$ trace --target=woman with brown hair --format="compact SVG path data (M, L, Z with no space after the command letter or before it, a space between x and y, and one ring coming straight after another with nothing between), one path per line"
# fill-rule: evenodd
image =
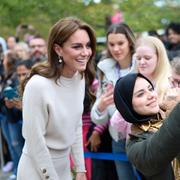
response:
M91 118L94 123L98 125L107 125L109 130L110 135L112 139L112 153L125 153L125 138L121 136L121 134L113 127L109 121L116 109L115 107L113 98L114 86L116 82L119 78L124 76L134 71L134 62L133 58L135 42L135 37L132 31L128 25L124 23L118 23L116 24L112 24L108 29L106 34L107 44L107 51L106 58L102 59L97 65L97 68L99 84L96 97L97 97L91 111ZM130 180L136 179L135 178L132 165L128 162L123 162L115 159L115 165L119 180L123 179ZM103 170L107 164L112 163L112 162L101 163L98 159L94 169L100 166L97 164L101 164L102 168L102 172L101 174L99 170L99 178L95 175L96 180L108 178L109 175L109 179L113 179L111 174L110 176L107 170ZM92 134L94 135L96 133L96 136L100 136L103 133L94 131ZM105 177L101 178L103 173ZM112 164L109 166L111 167L114 165Z
M91 72L92 62L92 57L95 55L96 41L94 32L90 26L78 19L70 17L59 20L50 31L48 43L48 61L34 66L28 79L23 96L23 135L25 139L25 144L18 168L18 180L22 180L30 178L34 180L44 179L63 180L72 180L70 168L69 155L71 152L74 159L76 170L76 180L86 180L83 152L82 139L82 122L83 104L85 88L85 77L89 83L87 73Z

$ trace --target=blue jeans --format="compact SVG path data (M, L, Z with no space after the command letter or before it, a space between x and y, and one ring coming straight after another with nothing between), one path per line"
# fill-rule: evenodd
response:
M22 120L17 121L19 122L13 123L9 123L9 128L11 141L11 145L13 148L15 153L14 162L13 160L14 164L14 168L13 173L16 174L17 174L17 169L20 157L21 157L22 151L24 144L24 140L22 136Z
M116 172L117 170L118 178L120 180L135 180L136 178L134 172L134 168L130 162L120 161L119 160L115 160ZM113 140L112 141L112 149L113 153L125 153L125 139L122 139L117 142Z
M22 121L18 121L17 123L12 123L8 122L8 121L5 115L1 114L0 115L0 120L2 132L5 139L7 143L8 147L12 160L14 164L13 169L13 174L17 174L17 168L19 160L21 155L24 142L24 140L22 136Z
M5 115L4 114L0 114L0 124L3 136L7 144L8 148L12 161L13 161L13 157L15 157L15 152L12 146L11 141L9 129L9 124Z

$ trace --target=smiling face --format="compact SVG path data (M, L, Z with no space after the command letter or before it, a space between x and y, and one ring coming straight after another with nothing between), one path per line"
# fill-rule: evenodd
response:
M69 77L72 77L77 71L81 72L85 70L86 68L87 63L90 58L92 54L92 51L90 39L88 34L85 30L79 29L77 31L73 33L67 41L61 46L60 46L56 44L55 46L55 50L58 55L62 57L64 64L62 75Z
M137 47L135 55L136 55L138 71L145 76L150 79L154 79L153 78L156 68L158 60L158 58L154 48L150 46L146 45L139 45L141 46Z
M157 94L154 90L150 83L145 79L140 77L139 76L136 80L133 92L132 104L133 108L138 114L143 115L153 115L158 113L159 111L159 107L157 99Z
M108 40L107 42L108 48L112 56L120 65L127 64L127 66L129 66L131 61L131 57L130 44L126 36L125 35L125 34L120 33L114 34L116 33L110 33L108 36Z

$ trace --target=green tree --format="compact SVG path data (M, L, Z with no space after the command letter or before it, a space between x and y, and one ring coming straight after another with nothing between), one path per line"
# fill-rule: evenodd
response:
M164 0L164 6L156 6L155 3L158 0L101 0L102 3L96 4L91 0L89 5L85 6L82 0L66 0L68 1L60 0L47 1L41 0L1 0L0 7L0 36L6 37L9 35L14 35L16 31L16 27L20 24L31 24L37 29L40 34L46 38L50 27L60 18L67 16L76 16L82 19L92 25L95 29L98 36L104 36L106 27L105 20L108 15L113 15L114 11L113 7L115 3L123 14L126 23L130 25L134 31L138 32L151 30L152 29L156 29L165 28L168 22L175 21L179 21L180 17L180 6L172 6L172 3L169 3L169 0Z

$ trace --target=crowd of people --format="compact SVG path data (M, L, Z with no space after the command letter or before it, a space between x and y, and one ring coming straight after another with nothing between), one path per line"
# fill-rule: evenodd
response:
M22 153L22 149L24 145L24 139L22 135L22 126L23 122L22 113L22 101L21 96L19 90L20 83L29 73L33 65L38 62L45 61L47 58L47 47L45 39L37 36L30 40L28 43L24 41L18 42L14 36L9 36L6 41L2 41L1 48L1 60L0 64L1 64L0 80L1 82L0 86L1 92L0 97L0 125L2 134L3 142L1 146L2 151L4 158L1 162L4 161L4 167L2 167L2 172L7 172L12 171L12 176L11 174L10 179L16 179L18 163Z
M180 93L180 23L174 22L168 25L163 36L151 31L147 36L136 35L128 24L123 22L110 24L106 33L106 44L103 51L97 57L96 39L95 32L91 26L76 17L68 17L59 20L51 27L47 41L36 33L30 36L24 35L24 39L19 41L16 36L10 36L6 38L0 37L0 125L2 140L1 148L4 164L1 171L12 172L8 179L24 180L30 177L34 180L47 179L60 180L70 180L74 178L78 180L133 180L137 179L135 171L140 178L145 180L158 179L176 180L180 179L179 144L178 138L180 125L178 121ZM112 160L84 158L84 152L91 152L122 153L126 153L129 161Z

